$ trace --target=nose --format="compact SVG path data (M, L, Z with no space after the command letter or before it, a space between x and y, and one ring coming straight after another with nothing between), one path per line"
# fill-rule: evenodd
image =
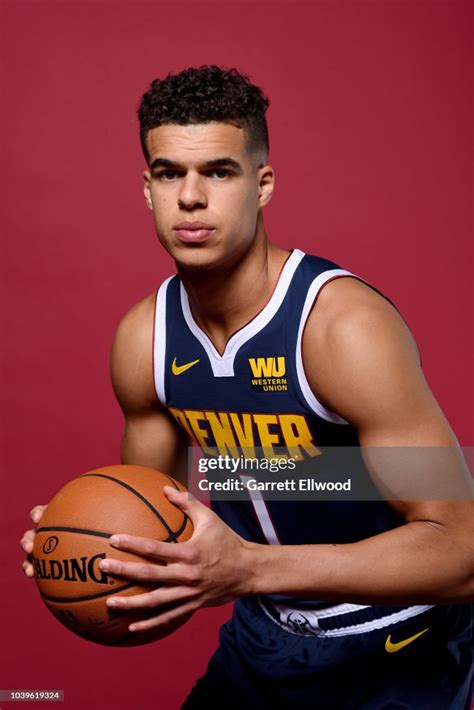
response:
M199 175L188 173L181 182L181 188L178 197L179 206L183 209L190 210L197 208L203 208L207 206L207 198L203 181L203 177Z

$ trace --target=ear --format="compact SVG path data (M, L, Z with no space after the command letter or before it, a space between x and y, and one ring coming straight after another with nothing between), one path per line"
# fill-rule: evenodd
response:
M151 197L151 189L150 191L151 183L151 176L150 171L146 170L143 175L144 179L144 193L146 204L151 211L153 208Z
M258 170L259 182L258 202L260 207L266 206L270 200L274 191L275 178L273 168L269 165L265 165Z

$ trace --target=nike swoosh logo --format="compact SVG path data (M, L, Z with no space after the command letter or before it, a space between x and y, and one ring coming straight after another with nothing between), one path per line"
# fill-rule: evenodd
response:
M388 636L385 643L385 650L389 653L394 653L400 650L414 641L429 630L429 628L426 628L418 633L406 639L396 643L392 643L391 639L391 635Z
M183 364L185 365L178 366L176 362L176 357L175 357L172 363L172 373L175 375L179 375L183 373L195 365L200 361L199 359Z

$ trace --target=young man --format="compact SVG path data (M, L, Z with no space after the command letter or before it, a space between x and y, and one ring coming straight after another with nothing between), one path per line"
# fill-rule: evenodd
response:
M269 103L260 90L237 72L202 66L152 83L139 108L141 139L147 163L145 194L160 241L176 262L178 274L129 311L118 327L112 351L112 379L126 422L122 446L122 462L154 467L186 481L188 445L193 438L205 451L222 453L246 447L283 448L296 459L316 460L324 447L363 446L368 464L361 474L384 490L403 492L400 475L373 454L375 447L434 447L455 453L450 457L451 475L464 474L457 441L425 382L414 340L396 309L379 293L333 263L295 250L289 253L268 242L261 212L272 196L275 175L267 163L268 139L265 112ZM157 589L151 593L107 601L118 609L142 608L150 617L130 627L136 631L163 626L200 608L236 600L233 620L222 627L220 647L184 705L189 708L222 703L232 707L390 708L468 709L470 700L469 604L474 592L474 515L469 501L430 500L360 501L219 501L211 509L169 488L167 496L190 516L196 529L190 542L174 545L120 534L115 545L158 560L140 564L103 560L103 569L133 579L157 580ZM252 381L252 361L274 357L285 377L284 389L266 392ZM433 480L444 478L445 457L430 458ZM408 481L419 473L410 456L403 471ZM23 537L24 550L31 552L32 530ZM32 516L37 523L43 508L37 507ZM31 564L24 562L26 573L32 575Z

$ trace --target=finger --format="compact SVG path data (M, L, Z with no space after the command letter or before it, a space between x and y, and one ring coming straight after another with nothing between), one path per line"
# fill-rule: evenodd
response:
M162 626L164 627L171 622L176 620L183 616L196 611L199 605L195 600L188 603L181 605L176 608L146 620L135 622L128 627L130 632L141 632Z
M33 551L33 543L35 535L35 531L33 530L26 531L21 539L20 544L24 551L29 554Z
M172 587L162 588L146 593L131 596L117 595L108 598L106 603L108 607L124 610L143 609L153 609L164 605L175 604L182 601L196 598L197 592L193 589L185 586L181 587L174 586Z
M189 551L185 543L178 544L160 541L149 538L139 537L121 533L115 534L109 539L109 543L114 547L125 550L138 553L140 555L159 559L165 561L184 561L188 559L189 555Z
M188 491L179 491L170 486L167 485L162 488L165 494L171 502L182 510L191 520L194 526L195 527L209 518L212 514L210 510L198 500L191 497Z
M34 576L34 570L33 566L29 562L25 560L22 564L23 569L26 576L30 578Z
M39 522L43 514L47 507L46 505L36 505L30 512L30 516L33 521L36 525Z
M100 569L111 574L130 579L134 579L142 581L163 582L173 581L173 574L167 566L147 563L135 562L126 562L108 558L101 561L99 565Z

